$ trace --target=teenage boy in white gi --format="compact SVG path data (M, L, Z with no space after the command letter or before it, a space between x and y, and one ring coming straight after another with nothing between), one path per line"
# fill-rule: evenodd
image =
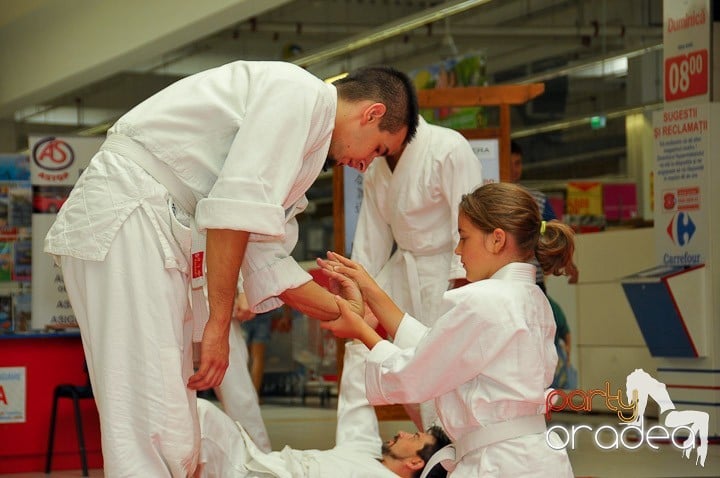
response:
M338 403L336 438L336 446L329 450L296 450L286 447L281 451L266 453L258 450L240 423L235 423L210 402L199 400L198 405L202 436L200 464L197 475L204 478L220 477L227 478L263 477L312 478L365 478L418 477L434 452L450 443L441 428L434 427L423 433L409 433L401 431L391 440L382 443L379 435L378 422L373 407L369 404L365 395L365 360L369 351L363 344L354 343L346 345L343 372Z
M457 131L427 123L420 117L416 137L400 154L376 159L363 176L363 197L352 249L352 259L362 264L394 301L429 328L439 316L443 294L449 289L465 283L465 270L453 251L459 240L457 221L461 197L483 183L481 165L467 140ZM420 429L430 427L437 418L432 401L420 406L420 414L416 406L406 406L409 415Z
M375 157L398 151L415 133L418 107L408 76L389 68L363 68L330 86L299 67L287 63L238 61L184 78L134 107L109 130L107 139L78 182L46 237L45 251L57 256L80 328L101 422L105 476L183 477L194 472L198 457L199 435L195 391L220 385L228 363L228 335L240 264L246 294L253 312L265 312L285 303L315 318L332 319L340 313L331 295L298 266L289 254L297 239L296 214L308 204L304 196L328 158L363 171ZM209 317L201 315L203 258L207 265ZM191 336L201 341L199 370L193 374ZM190 314L189 293L191 286L194 306Z

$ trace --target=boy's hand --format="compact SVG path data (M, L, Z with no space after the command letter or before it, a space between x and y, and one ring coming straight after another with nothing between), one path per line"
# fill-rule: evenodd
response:
M337 295L336 294L335 298L340 310L340 316L334 320L320 322L321 328L331 331L336 337L345 338L355 338L362 339L364 334L372 330L361 315L355 312L348 301Z
M347 275L338 271L344 267L340 262L333 260L326 260L318 258L317 262L324 272L330 279L330 290L333 294L338 295L345 299L352 311L361 316L365 314L364 300L358 284Z
M378 288L378 285L362 265L343 256L334 252L327 252L327 259L318 259L318 264L326 271L332 271L343 275L351 279L356 282L362 294L366 294L372 290Z
M244 322L253 319L256 315L249 309L249 305L246 297L243 292L239 292L236 296L233 308L232 315L233 318L242 322Z

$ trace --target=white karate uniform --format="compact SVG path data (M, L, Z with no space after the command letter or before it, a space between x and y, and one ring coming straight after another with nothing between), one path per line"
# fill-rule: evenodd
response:
M266 453L259 451L240 424L235 423L212 404L202 400L198 400L202 439L200 466L200 477L209 478L279 477L286 478L388 478L397 476L378 461L381 457L381 442L376 414L365 397L364 374L367 349L363 344L347 344L339 399L335 447L329 450L296 450L286 447L281 451Z
M231 321L229 365L221 384L213 390L220 401L226 414L234 421L241 423L248 434L258 448L264 452L270 452L272 449L268 433L263 420L260 409L258 395L253 384L248 367L248 352L246 343L242 333L241 322L237 320Z
M367 397L372 404L413 403L434 398L441 423L452 440L459 441L476 429L515 418L542 414L544 409L544 392L552 381L557 358L553 341L555 326L551 308L542 291L535 284L535 267L526 263L511 263L500 269L490 279L479 281L444 293L448 311L429 329L408 315L403 318L393 343L385 341L379 343L370 351L366 372ZM565 449L555 450L546 444L544 432L501 441L470 452L457 465L451 477L573 477L572 471ZM551 439L560 439L551 434Z
M466 276L458 255L453 252L459 241L457 226L459 204L463 194L467 194L482 183L481 166L468 141L455 130L428 124L421 116L415 138L405 149L393 172L384 158L375 159L364 175L362 202L352 249L352 259L362 264L400 308L430 327L442 313L440 308L443 294L449 287L452 280ZM424 429L434 424L438 417L431 403L405 407L415 423L420 420ZM391 257L394 242L398 247Z
M74 188L45 239L45 251L58 256L81 333L100 416L106 476L185 476L195 469L199 447L195 393L185 387L192 370L191 343L192 324L188 301L191 232L187 226L189 217L161 184L132 160L132 149L105 148L96 154ZM239 61L194 75L175 83L133 108L108 131L109 138L123 138L166 166L183 186L199 199L194 217L198 229L231 229L251 232L242 271L249 303L255 312L268 311L282 304L277 295L312 279L289 255L298 237L295 216L307 203L304 195L319 173L327 156L337 107L336 90L300 68L286 63Z
M390 170L385 158L377 158L370 166L363 178L363 197L352 249L352 259L362 264L401 309L430 327L441 314L439 307L450 280L465 277L465 271L458 257L453 252L459 240L457 228L458 209L462 195L469 193L483 182L480 163L466 139L457 131L429 124L420 118L416 136L406 147L394 170ZM394 242L398 248L391 256Z

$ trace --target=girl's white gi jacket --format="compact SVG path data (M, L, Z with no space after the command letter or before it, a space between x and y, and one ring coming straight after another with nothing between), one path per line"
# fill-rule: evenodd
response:
M472 283L445 293L443 306L445 311L432 328L428 328L410 316L405 315L397 331L394 343L380 341L369 354L366 375L367 397L372 404L415 403L435 398L435 404L440 422L452 440L457 441L473 430L526 415L536 415L544 413L545 391L552 381L557 359L553 340L556 327L548 300L535 282L535 266L525 263L510 263L499 270L489 279ZM451 477L573 477L566 450L553 450L545 441L545 433L538 433L496 443L470 453L458 464Z

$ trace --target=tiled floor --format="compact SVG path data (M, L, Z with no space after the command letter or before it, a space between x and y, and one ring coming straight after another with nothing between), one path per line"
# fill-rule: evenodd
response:
M695 454L691 460L683 458L679 450L669 445L663 445L656 452L643 444L636 451L601 450L593 444L592 435L578 434L578 446L569 453L577 477L640 478L665 478L720 477L720 445L711 445L704 467L694 464ZM301 407L297 401L290 403L286 401L267 399L261 409L275 450L287 445L297 449L328 448L333 445L335 429L335 399L326 407L321 407L310 398L306 407ZM604 424L613 425L612 417L607 415L574 415L559 413L554 416L554 424L587 424L595 429ZM81 477L81 471L54 471L50 476L43 473L28 473L0 475L15 478L58 478ZM382 421L379 428L383 437L390 438L398 429L413 430L412 423L403 421ZM90 477L103 477L102 470L91 470Z

